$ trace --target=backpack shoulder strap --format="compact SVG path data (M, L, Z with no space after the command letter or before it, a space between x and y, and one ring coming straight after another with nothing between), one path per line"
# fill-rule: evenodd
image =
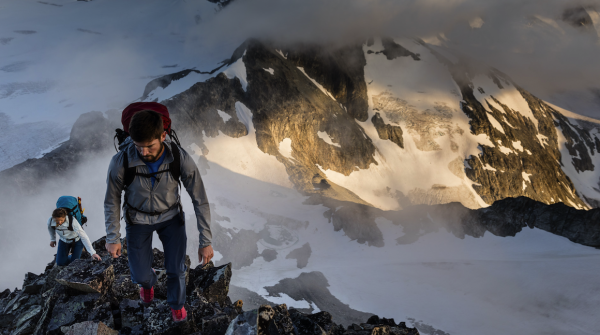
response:
M134 167L129 167L127 150L125 148L123 151L123 160L124 174L123 183L125 187L128 187L133 181L135 177L135 172L136 168Z
M74 211L79 207L77 206L73 207L75 208L66 208L62 207L67 211L67 215L69 223L68 230L73 231L74 231L73 226L73 216L75 212Z
M178 145L174 143L171 143L171 152L173 156L173 162L169 164L169 169L174 179L179 183L180 183L181 170L181 154Z
M68 230L72 231L74 230L73 227L73 216L70 212L68 215L68 219L69 223Z

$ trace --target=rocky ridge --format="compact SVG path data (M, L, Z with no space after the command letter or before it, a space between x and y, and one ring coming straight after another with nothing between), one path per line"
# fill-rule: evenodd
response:
M206 335L229 334L300 335L304 334L367 335L374 334L413 335L419 334L415 328L408 328L403 321L397 325L394 320L372 316L366 322L345 327L333 322L331 314L325 311L312 314L306 314L285 305L263 305L256 309L244 311L241 299L233 303L228 295L231 276L231 263L216 267L212 262L190 270L188 258L186 309L189 317L179 324L172 321L170 309L166 302L166 278L163 267L164 254L155 248L153 266L159 275L159 280L155 287L155 300L147 305L139 301L139 287L131 282L128 265L126 241L123 241L123 255L113 260L104 248L105 239L101 238L93 243L103 260L94 262L85 251L82 258L65 267L56 267L53 261L48 264L44 273L37 275L30 273L26 274L22 289L6 290L0 294L0 334L22 335L29 334L81 334L85 335L136 334L201 334Z

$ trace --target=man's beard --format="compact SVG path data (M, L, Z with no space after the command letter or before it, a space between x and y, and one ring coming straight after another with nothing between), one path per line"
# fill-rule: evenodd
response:
M142 159L147 162L152 163L157 161L160 156L163 152L164 145L161 141L161 147L157 154L156 155L152 155L142 156Z

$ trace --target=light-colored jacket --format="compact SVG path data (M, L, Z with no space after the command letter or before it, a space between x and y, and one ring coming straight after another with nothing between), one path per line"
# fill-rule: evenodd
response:
M69 225L68 218L66 218L65 222L61 225L57 227L56 223L54 218L50 217L47 222L48 230L52 242L56 242L56 234L58 234L61 241L68 243L77 242L80 238L87 251L92 255L96 253L87 235L78 222L75 218L73 218L72 227L73 231L68 229Z
M172 209L160 215L153 216L129 209L127 205L123 205L123 211L128 214L133 224L155 224L169 220L179 214L178 207L172 208L179 200L179 184L169 172L158 174L153 187L150 178L136 176L133 181L125 191L125 200L133 207L148 212L161 212L171 208ZM106 230L108 243L119 243L120 233L120 219L121 195L124 189L124 177L123 152L127 150L128 163L129 167L136 167L138 173L150 173L148 166L144 163L129 137L120 147L122 149L113 157L109 166L107 181L107 187L104 205ZM181 173L180 180L190 196L194 207L199 235L199 244L201 248L211 245L212 237L210 226L210 208L201 176L195 163L188 153L179 146ZM173 156L170 150L171 145L177 145L166 139L165 145L168 149L162 165L159 167L159 171L168 169L168 164L173 162Z

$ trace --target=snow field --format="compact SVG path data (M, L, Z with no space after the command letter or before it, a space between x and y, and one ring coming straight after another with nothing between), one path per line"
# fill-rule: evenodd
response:
M278 254L275 260L267 262L260 256L251 265L234 271L232 285L247 288L276 303L283 303L299 308L309 308L306 300L296 301L284 294L279 298L269 297L265 287L275 285L283 278L297 278L302 272L320 271L327 277L330 292L337 298L354 309L409 322L410 317L451 334L502 334L511 333L536 334L540 333L591 334L600 329L600 323L596 320L594 308L600 301L600 291L596 285L593 265L600 260L600 251L572 243L566 239L537 229L526 229L515 237L500 238L487 233L483 238L458 239L443 228L433 229L423 227L422 235L415 243L398 245L396 239L404 235L403 228L384 218L377 218L376 222L383 235L385 245L381 249L352 241L341 231L335 231L323 214L328 209L320 205L312 206L303 204L305 198L293 190L236 173L209 161L210 169L204 178L209 196L217 213L231 220L218 222L226 228L250 229L257 232L274 223L268 223L267 214L272 214L303 222L308 220L308 225L288 230L297 240L295 244L276 250ZM286 254L308 242L313 251L306 268L298 269L294 259L286 259ZM257 246L262 253L266 245L259 240Z
M363 47L367 61L365 69L365 79L368 84L369 116L366 122L357 122L378 149L375 158L378 164L372 164L369 169L352 172L349 176L330 170L323 171L330 180L350 190L375 207L386 210L398 209L399 203L391 197L380 196L382 190L391 187L391 194L398 190L405 194L414 189L428 190L435 184L451 187L465 185L481 207L487 206L471 187L472 182L465 177L458 177L447 168L450 163L459 157L463 159L481 152L478 148L479 143L493 147L486 135L473 136L470 132L469 119L460 109L460 98L453 94L458 88L445 67L425 48L409 40L396 40L411 51L420 54L421 60L416 62L410 57L401 57L390 61L382 54L368 54L367 50L378 51L382 49L381 41L376 39L373 46ZM404 122L399 123L403 130L404 150L390 141L380 139L371 119L375 113L373 109L373 96L389 91L395 96L405 100L420 111L433 110L442 103L452 109L452 117L447 125L452 129L461 128L464 134L454 134L452 139L458 146L457 152L452 151L450 142L445 136L436 142L442 149L437 151L423 151L418 149L413 138L418 135L411 132ZM390 123L383 112L379 112L383 119Z
M252 112L244 105L238 101L235 106L238 119L245 124L248 130L248 135L236 139L228 136L219 131L219 135L214 138L204 136L204 143L209 151L206 157L209 161L220 165L234 172L238 173L263 181L291 188L293 187L283 164L276 159L275 157L261 151L257 146L255 129L252 122Z
M29 130L20 132L23 146L18 150L27 154L23 157L16 155L0 168L8 168L29 158L38 157L46 149L58 144L69 135L70 129L81 113L92 111L105 111L113 108L120 109L140 98L147 83L154 78L186 68L198 67L208 71L229 54L198 48L202 43L191 41L190 33L197 29L198 17L206 20L213 16L217 5L206 1L174 3L160 0L102 1L81 2L66 0L54 0L49 2L5 0L0 11L0 36L2 51L0 58L0 113L6 114L11 121ZM55 133L41 142L32 132ZM37 122L43 122L48 125L46 129L38 130ZM168 90L161 95L170 98L173 94Z

